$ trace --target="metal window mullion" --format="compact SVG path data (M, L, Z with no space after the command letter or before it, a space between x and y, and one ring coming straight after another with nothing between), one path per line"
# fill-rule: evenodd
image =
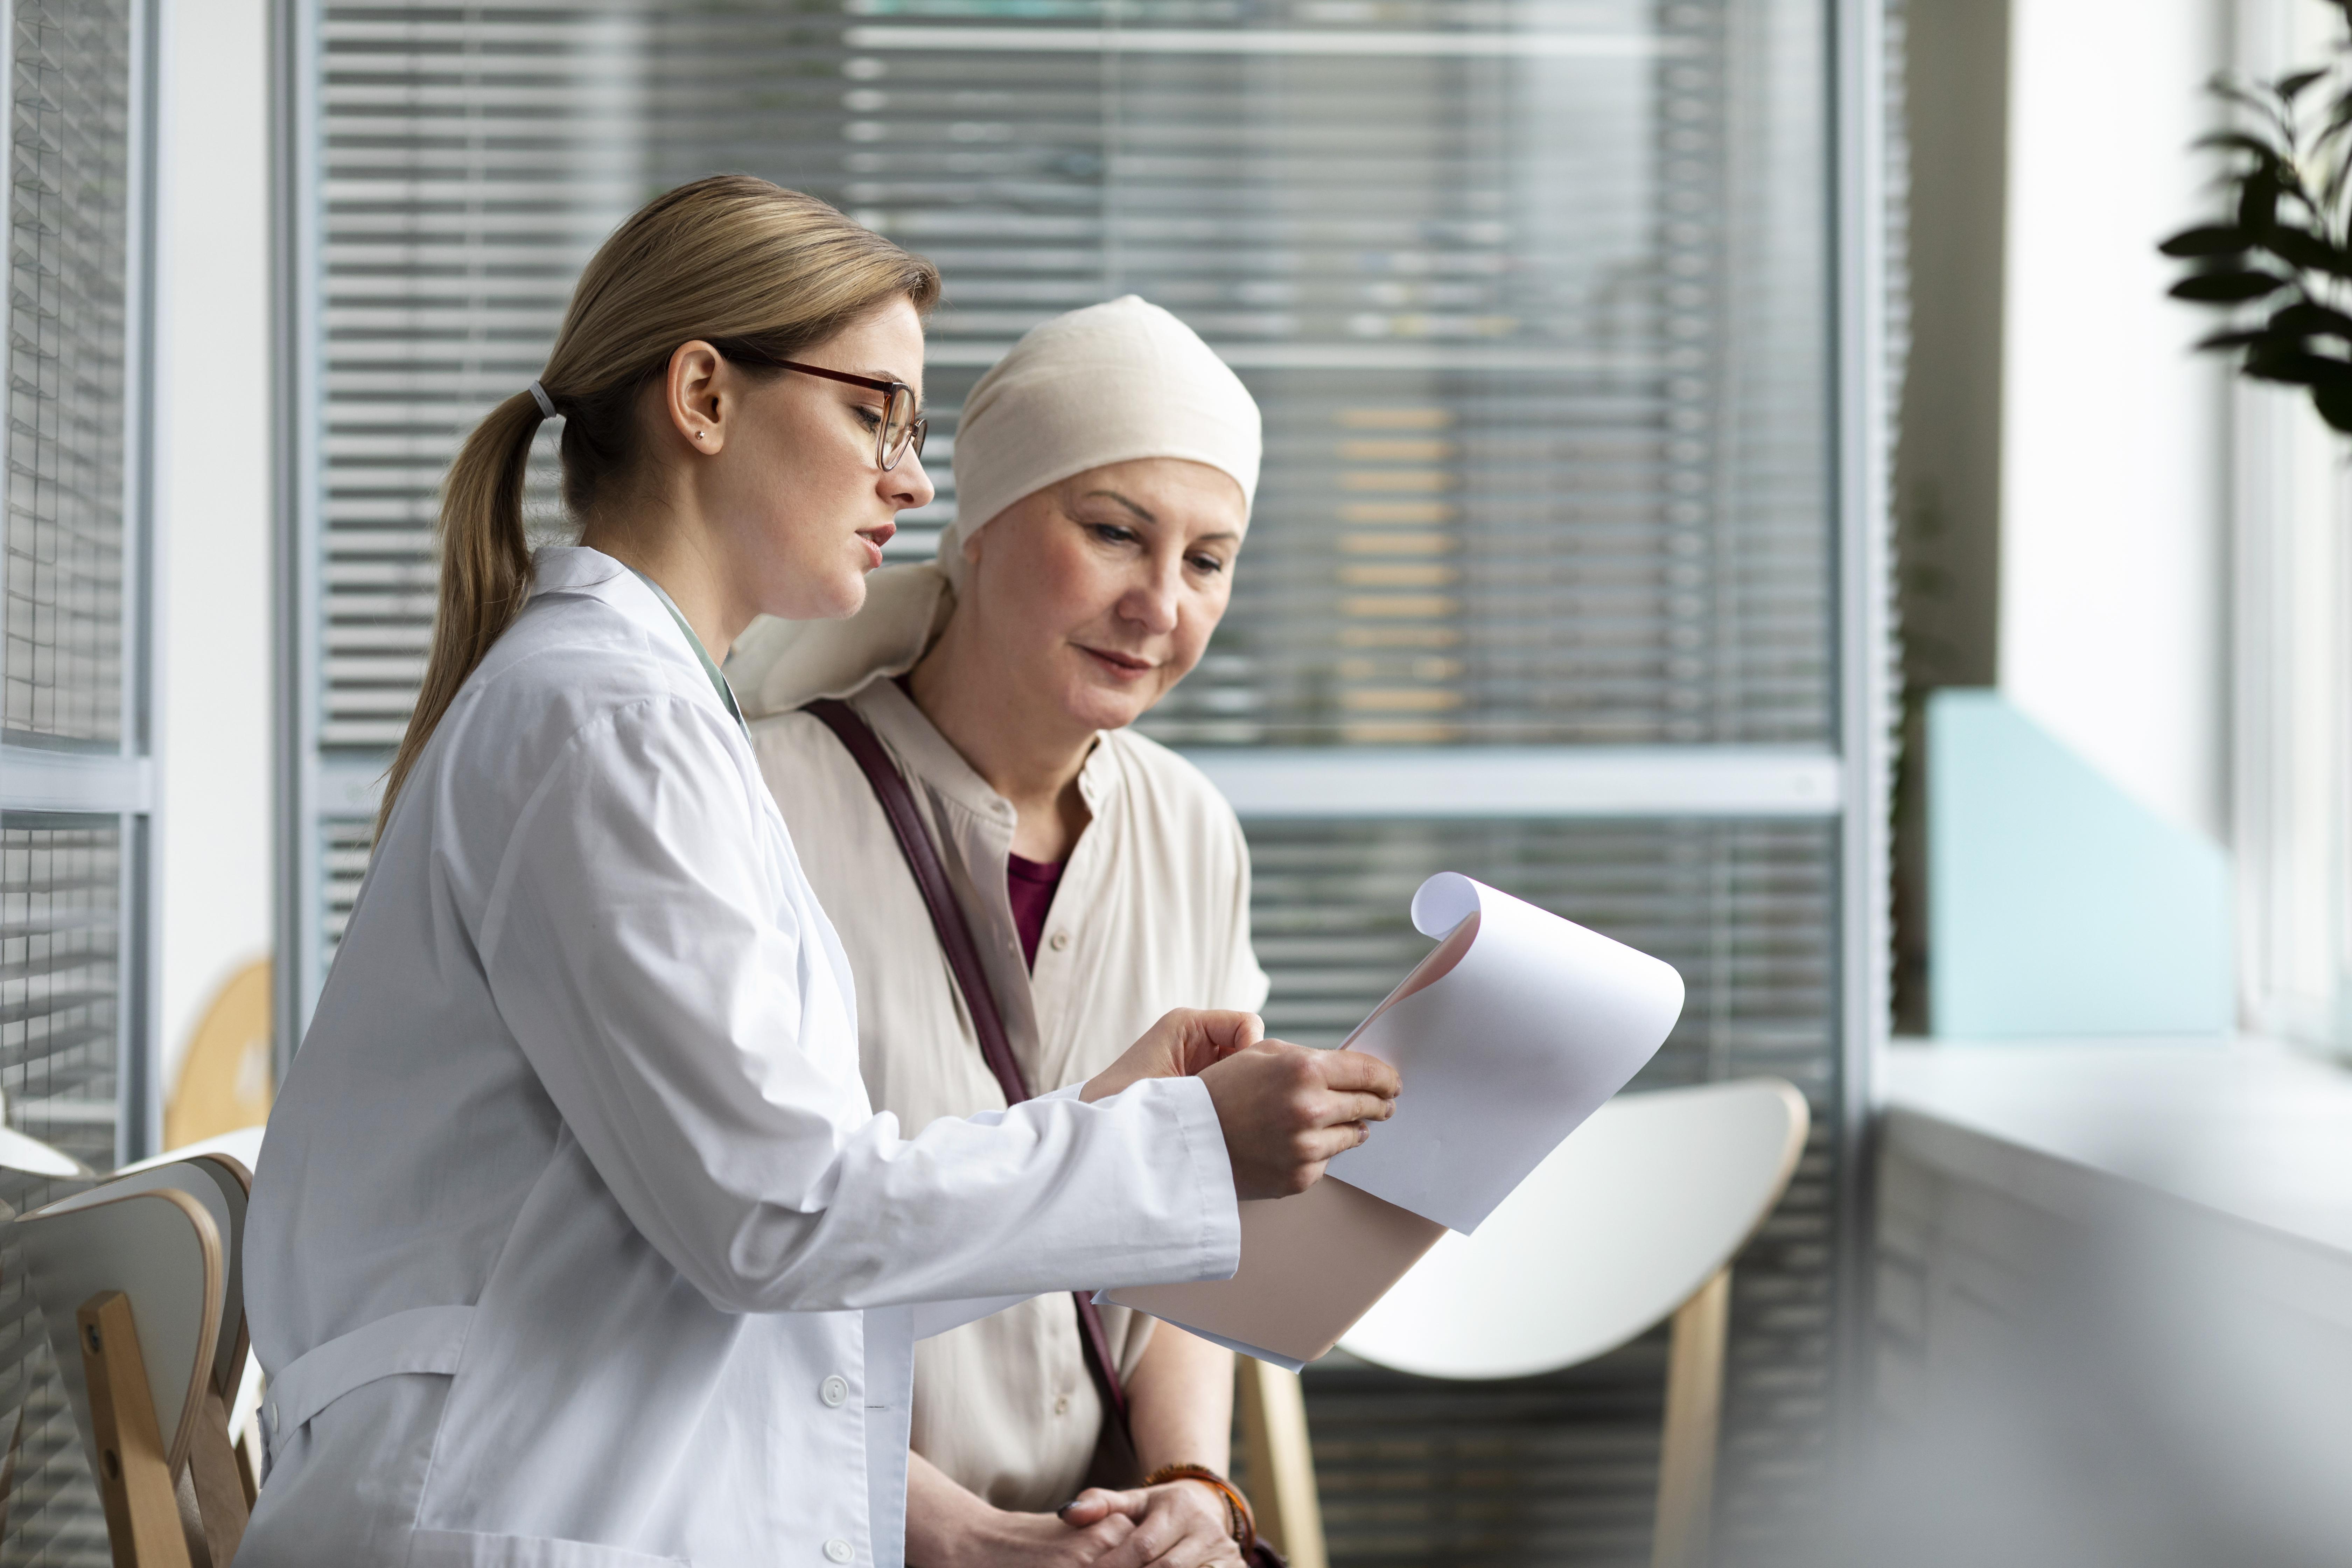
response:
M282 1082L321 980L323 872L318 815L320 552L319 310L320 247L317 209L319 146L318 58L319 9L315 0L275 0L272 17L272 207L278 231L273 237L278 458L275 467L276 605L273 643L278 679L275 731L277 954L273 1002L275 1068Z
M1885 7L1901 0L1832 0L1832 210L1835 239L1832 266L1834 493L1836 509L1838 728L1850 805L1840 833L1840 1129L1837 1309L1842 1352L1832 1371L1842 1458L1850 1462L1860 1447L1869 1321L1868 1134L1876 1095L1876 1063L1891 1026L1890 810L1895 688L1889 531L1886 195Z
M155 659L160 647L153 499L155 394L157 186L161 21L157 0L131 0L130 26L124 303L123 452L125 468L122 510L121 744L118 762L127 764L131 808L116 818L121 846L117 952L117 1158L119 1164L151 1156L162 1148L163 1062L157 1006L162 942L154 926L162 907L153 763L158 737L153 710Z
M159 943L155 939L155 859L152 824L145 815L127 815L115 818L120 840L117 960L117 1093L116 1158L119 1165L148 1157L161 1151L163 1089L160 1052L156 1048L153 975Z
M1182 753L1214 783L1244 818L1524 817L1576 818L1614 816L1826 817L1839 814L1845 799L1843 764L1836 753L1816 749L1694 745L1649 747L1275 748L1204 749Z
M14 78L16 6L14 0L0 0L0 166L13 172L16 167L16 118L14 110ZM15 379L14 305L16 292L10 277L8 287L0 288L0 476L5 476L8 457L5 430ZM5 492L0 494L0 723L5 721L8 595L6 592L8 515ZM0 194L0 233L13 227L13 176Z
M1844 809L1845 767L1841 758L1827 751L1717 746L1672 748L1208 748L1184 753L1247 819L1315 818L1332 819L1526 817L1570 819L1614 816L1829 817ZM316 823L365 818L375 811L385 770L382 759L321 758L306 783Z
M123 559L121 689L122 750L135 755L152 750L153 651L160 646L153 568L156 553L152 512L155 393L157 189L160 22L156 0L132 0L130 10L131 80L129 94L124 300Z
M149 814L154 807L153 765L149 758L95 752L79 752L0 742L0 810L106 815Z

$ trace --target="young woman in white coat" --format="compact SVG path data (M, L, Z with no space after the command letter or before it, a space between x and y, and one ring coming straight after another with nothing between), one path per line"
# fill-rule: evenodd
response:
M954 443L957 512L932 563L893 565L874 574L865 608L846 620L754 623L726 668L750 715L754 752L859 981L861 1048L868 1094L908 1126L1006 1105L967 997L936 939L925 942L926 906L866 773L835 733L838 698L904 777L966 920L1024 1089L1077 1083L1109 1065L1129 1037L1184 1002L1255 1012L1269 988L1251 944L1249 853L1232 808L1194 766L1129 728L1197 665L1225 608L1243 552L1262 450L1260 411L1237 376L1177 317L1132 295L1057 316L1029 331L962 400ZM1067 1297L1041 1296L924 1342L917 1348L907 1531L914 1568L1241 1568L1243 1524L1225 1494L1234 1382L1232 1352L1116 1305L1087 1318ZM1089 1481L1131 1489L1061 1510Z
M1111 1284L1221 1277L1237 1265L1237 1198L1297 1192L1391 1108L1394 1076L1371 1059L1265 1043L1246 1014L1174 1013L1082 1086L1001 1112L903 1130L871 1109L859 1078L855 996L842 951L761 776L717 661L756 614L834 617L856 611L898 510L921 504L921 315L939 289L932 268L808 197L731 175L670 191L620 227L584 272L540 382L493 409L458 454L443 497L441 603L428 676L388 784L371 868L262 1150L247 1236L247 1310L269 1386L262 1416L269 1465L238 1568L326 1563L550 1568L898 1564L914 1338L980 1310L950 1303ZM564 499L583 543L529 552L520 503L530 438L544 416L563 417Z

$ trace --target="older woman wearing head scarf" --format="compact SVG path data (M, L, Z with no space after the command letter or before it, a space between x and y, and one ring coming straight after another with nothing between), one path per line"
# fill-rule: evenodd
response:
M954 446L959 519L942 538L938 564L877 571L865 610L846 623L762 623L745 635L730 664L765 775L857 978L864 1072L874 1103L912 1127L1004 1104L1006 1096L908 860L838 725L803 710L814 700L841 699L906 782L974 946L1024 1086L1039 1093L1087 1078L1103 1054L1178 1005L1256 1010L1268 986L1250 946L1248 855L1234 813L1195 768L1129 728L1194 667L1225 608L1259 471L1259 412L1236 376L1177 318L1130 295L1038 326L980 381L964 405ZM1088 1310L1061 1297L1035 1299L918 1347L907 1529L909 1568L1012 1563L1184 1568L1241 1562L1246 1507L1224 1488L1233 1378L1229 1352L1115 1306ZM1053 1514L1091 1478L1119 1488Z

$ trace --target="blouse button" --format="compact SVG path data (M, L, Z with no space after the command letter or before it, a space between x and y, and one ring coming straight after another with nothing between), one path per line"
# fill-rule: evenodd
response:
M1070 935L1067 930L1055 931L1049 939L1049 945L1055 952L1066 951L1070 942Z
M823 1550L824 1556L831 1562L837 1564L847 1564L853 1560L854 1551L848 1541L839 1538L833 1538L824 1543Z
M845 1379L838 1375L825 1378L821 1385L820 1394L823 1401L827 1406L837 1407L845 1403L848 1395L848 1386Z
M1057 1415L1066 1415L1070 1407L1070 1400L1067 1394L1057 1395L1054 1405L1054 1413Z

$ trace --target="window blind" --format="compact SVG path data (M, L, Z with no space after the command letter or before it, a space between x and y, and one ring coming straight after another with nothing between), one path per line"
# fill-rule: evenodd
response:
M6 493L0 515L0 1085L10 1125L103 1170L146 1151L148 1047L143 1029L146 808L140 716L143 535L139 498L146 127L151 16L142 0L16 0L7 13ZM10 1498L0 1528L0 1563L102 1565L111 1562L99 1498L12 1240L0 1226L0 1419L10 1423ZM0 1203L24 1213L75 1188L0 1171Z
M8 731L59 742L120 743L122 728L125 301L131 35L127 5L33 4L16 7L12 58L6 540L5 721Z
M314 408L290 542L306 576L296 729L309 770L291 935L315 989L364 868L374 787L412 704L430 633L436 488L463 432L539 371L576 274L609 228L656 191L716 170L746 170L821 195L941 265L949 295L929 331L931 507L903 516L892 559L923 559L952 515L957 408L979 374L1031 324L1129 290L1176 310L1236 367L1265 414L1267 463L1230 612L1202 666L1142 726L1200 756L1439 754L1457 780L1507 754L1573 770L1586 755L1729 761L1759 752L1836 758L1841 690L1874 655L1843 627L1831 311L1831 20L1820 0L853 0L793 8L587 0L440 8L309 1L297 8L296 87L315 110L298 137L299 405ZM1480 820L1437 787L1408 799L1247 822L1259 881L1255 912L1277 1033L1333 1040L1426 948L1402 918L1412 885L1433 869L1464 869L1669 957L1691 983L1690 1009L1645 1084L1779 1071L1813 1101L1817 1129L1790 1198L1740 1266L1718 1520L1743 1563L1792 1557L1826 1466L1849 1024L1840 989L1871 923L1842 893L1851 852L1837 801L1690 816L1646 800ZM1308 1373L1337 1560L1525 1563L1642 1556L1655 1465L1655 1344L1546 1382L1445 1388L1335 1365ZM542 437L529 511L542 537L562 536ZM1565 1503L1496 1500L1521 1482Z
M1103 9L858 4L852 16L687 5L436 10L326 5L320 19L323 623L320 742L365 750L396 745L430 631L434 495L453 444L481 410L535 374L579 266L610 226L652 192L716 168L743 168L826 196L940 264L950 284L929 351L939 501L893 542L896 558L924 555L951 508L952 416L971 381L1029 325L1067 308L1135 290L1181 313L1243 373L1268 417L1266 472L1234 606L1208 659L1146 726L1179 743L1824 743L1831 734L1820 36L1813 0L1381 8L1394 27L1347 26L1348 6L1299 5L1293 26L1229 26L1221 9L1179 5L1122 28Z
M122 834L115 820L78 816L0 813L0 1079L14 1126L104 1170L116 1155L121 958ZM0 1563L106 1565L111 1562L99 1497L12 1239L0 1226L0 1413L20 1422L10 1505L0 1529ZM20 1214L74 1191L76 1185L0 1171L0 1200Z

